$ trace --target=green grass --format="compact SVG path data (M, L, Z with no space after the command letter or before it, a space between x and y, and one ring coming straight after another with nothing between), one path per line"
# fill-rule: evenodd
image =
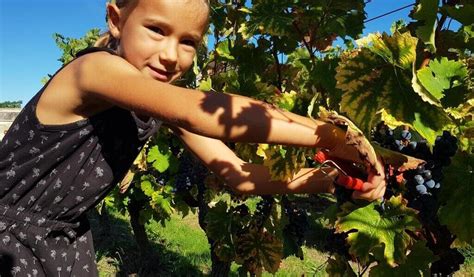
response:
M157 221L147 225L147 231L152 247L152 252L141 256L136 245L127 217L110 210L109 222L110 230L103 230L104 224L97 215L91 215L91 224L93 232L100 276L129 276L134 273L138 276L205 276L210 273L211 261L209 245L205 234L198 224L197 215L192 215L182 218L178 215L174 215L164 228ZM314 244L310 247L303 247L304 260L291 256L283 260L279 271L274 275L265 272L262 276L327 276L325 270L327 254L318 250L318 245ZM465 248L462 253L466 256L466 262L454 276L461 277L474 276L474 252L472 248ZM230 276L238 276L237 272L239 265L232 263ZM322 235L317 228L313 228L314 232L311 236Z

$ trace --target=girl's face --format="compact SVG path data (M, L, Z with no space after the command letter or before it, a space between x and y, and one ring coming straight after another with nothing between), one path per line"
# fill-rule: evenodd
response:
M203 0L137 0L137 3L131 4L131 8L124 8L120 10L113 5L109 5L108 9L110 18L109 25L112 35L120 41L118 53L144 74L160 81L169 83L176 80L191 67L197 49L208 23L208 8Z

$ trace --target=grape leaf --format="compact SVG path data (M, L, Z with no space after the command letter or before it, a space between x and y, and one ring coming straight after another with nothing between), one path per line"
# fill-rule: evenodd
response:
M328 111L321 106L319 116L320 120L339 126L344 126L344 128L347 128L346 133L345 140L347 145L352 145L358 150L361 160L369 164L372 168L376 168L377 157L375 152L371 144L359 128L347 118L343 116L339 115L333 111ZM381 174L378 171L377 174Z
M234 259L235 253L232 228L233 228L233 217L229 213L227 209L227 203L223 201L219 201L215 206L209 209L206 219L207 219L206 232L207 236L213 240L215 244L215 251L217 256L223 261L230 261Z
M233 48L232 42L228 39L225 40L220 42L219 42L216 48L216 52L218 53L219 57L221 57L227 60L229 60L231 61L235 59L232 54L231 52L232 46Z
M272 145L264 150L264 159L263 164L269 169L272 180L287 180L293 177L296 172L300 169L305 166L306 160L305 156L307 149L296 147L284 147L280 145Z
M396 33L391 37L383 33L379 40L374 41L374 46L367 48L363 48L356 54L343 59L339 65L336 76L338 82L337 87L344 92L341 103L341 109L367 136L377 122L377 114L383 109L397 120L410 126L426 139L429 143L433 144L437 135L451 122L445 112L441 109L423 101L413 90L411 83L412 65L415 60L416 39L408 33L400 34Z
M154 218L156 219L154 220L160 221L164 226L165 221L170 219L174 211L173 207L171 205L171 199L168 198L163 195L162 195L160 191L155 191L152 195L152 199L150 202L151 206L156 213L158 213L158 216Z
M243 265L245 261L252 260L253 268L248 268L252 272L259 272L263 266L267 272L274 273L279 269L283 254L283 242L270 233L263 229L254 228L252 227L244 234L237 239L236 246L237 244L236 250L238 254L236 258L236 262Z
M245 34L250 38L253 34L264 33L274 36L290 36L292 33L292 24L294 17L289 13L284 12L289 7L289 3L282 1L259 1L254 3L251 9L247 9L246 12L249 16L249 20L244 23Z
M373 147L375 151L378 155L382 157L384 164L388 164L392 166L400 172L403 172L407 170L416 169L418 165L425 163L425 161L409 156L402 154L399 152L393 151L375 144L374 143Z
M326 268L326 272L331 276L336 277L355 277L357 276L350 265L349 262L339 255L336 254L334 258L329 258L328 260L328 264Z
M416 75L423 86L432 96L438 100L442 99L445 95L446 90L460 85L467 76L467 69L462 62L449 60L445 57L430 61L429 65L417 71ZM465 94L460 94L456 97L459 99L457 104L460 104L464 99Z
M474 24L474 17L472 16L474 13L474 4L473 2L468 0L469 1L463 0L465 1L460 1L459 0L460 4L454 6L444 5L441 10L444 13L448 15L458 21L464 25L469 25Z
M474 220L474 210L473 206L474 200L474 196L473 192L474 186L474 155L461 152L452 159L452 164L444 171L445 177L442 183L442 191L440 197L442 201L447 203L439 209L439 218L441 223L446 225L451 232L456 235L458 240L474 245Z
M212 89L212 79L209 77L207 77L207 78L200 81L199 86L199 90L204 91L211 91Z
M386 209L384 213L380 214L376 208L377 202L373 202L366 206L356 209L344 216L340 217L336 224L336 232L347 232L351 231L348 236L348 241L351 246L349 250L350 253L360 258L363 263L369 262L369 255L377 246L384 245L384 256L385 260L389 265L393 266L405 260L406 249L412 240L405 230L415 231L420 225L416 218L416 212L406 206L401 196L398 197L393 197L385 203Z
M147 157L147 161L148 163L152 163L153 168L157 170L161 173L162 173L168 169L170 165L170 158L171 154L168 150L163 154L160 150L157 145L155 145L149 149Z
M295 107L295 103L297 98L298 97L297 92L292 90L293 91L281 93L276 99L275 101L277 106L282 109L284 109L288 111L290 111Z
M371 269L369 275L371 277L387 277L410 276L429 276L430 270L430 263L436 260L436 256L426 247L424 241L417 241L413 246L408 254L406 262L394 268L384 263L380 263L372 268Z
M415 12L411 16L413 19L418 20L417 25L416 31L416 35L427 45L428 45L432 52L436 52L435 39L435 35L438 7L439 0L418 0L415 8Z

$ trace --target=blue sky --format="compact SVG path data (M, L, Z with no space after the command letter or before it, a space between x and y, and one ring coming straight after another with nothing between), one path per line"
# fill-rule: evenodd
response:
M61 54L53 39L53 33L59 33L67 37L81 37L92 28L105 29L105 0L0 0L0 102L22 100L24 105L31 99L42 86L41 79L47 75L55 72L62 65L57 60ZM412 3L416 0L371 0L366 6L366 12L370 18ZM401 18L409 21L408 15L410 8L403 10L382 18L367 23L364 33L379 31L389 31L392 22Z

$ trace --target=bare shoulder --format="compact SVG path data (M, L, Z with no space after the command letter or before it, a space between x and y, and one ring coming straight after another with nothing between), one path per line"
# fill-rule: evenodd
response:
M87 74L91 76L99 74L100 70L105 70L102 65L107 64L110 66L115 63L124 63L123 59L103 51L100 51L81 56L67 65L55 75L43 92L39 100L36 113L39 120L42 124L53 125L71 123L89 117L110 107L110 104L81 89L79 84L81 76L84 70L95 70Z

